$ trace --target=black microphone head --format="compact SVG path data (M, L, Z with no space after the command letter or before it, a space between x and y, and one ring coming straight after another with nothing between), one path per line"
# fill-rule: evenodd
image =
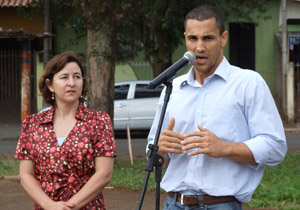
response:
M196 57L194 53L190 51L189 51L185 53L183 57L185 57L189 62L189 64L191 64L195 61Z
M163 83L167 82L173 79L178 71L179 71L185 66L189 64L191 64L195 61L196 57L194 53L190 51L186 52L182 58L181 58L171 66L163 72L150 82L150 88L152 88L152 89Z

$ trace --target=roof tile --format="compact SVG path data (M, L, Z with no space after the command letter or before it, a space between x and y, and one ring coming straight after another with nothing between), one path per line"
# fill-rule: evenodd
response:
M31 0L0 0L0 7L11 7L26 6L28 4L29 4L33 1Z

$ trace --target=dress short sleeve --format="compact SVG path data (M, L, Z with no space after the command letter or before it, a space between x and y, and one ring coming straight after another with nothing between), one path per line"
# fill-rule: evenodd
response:
M21 133L17 144L16 149L15 157L16 159L25 160L32 160L32 139L31 141L32 136L32 132L33 128L31 125L33 120L32 116L29 116L23 121Z
M94 154L96 157L100 157L104 156L109 157L116 157L116 152L115 139L114 135L110 116L105 112L98 112L96 115L96 123L95 121L96 126L94 127L95 135L94 150Z

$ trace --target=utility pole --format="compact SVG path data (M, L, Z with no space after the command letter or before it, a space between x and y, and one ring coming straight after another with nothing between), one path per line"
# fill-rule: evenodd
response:
M31 75L30 70L31 72L31 41L29 40L24 40L22 43L22 60L21 79L21 123L30 113L30 101L31 103L30 97L30 93L31 81L30 79Z
M43 48L43 52L44 50L43 57L43 63L44 67L45 67L50 58L50 52L49 48L50 44L49 41L50 43L50 0L44 0L44 31Z
M286 83L287 65L287 7L286 0L282 0L281 2L282 8L282 105L283 113L286 118L287 115L287 102Z

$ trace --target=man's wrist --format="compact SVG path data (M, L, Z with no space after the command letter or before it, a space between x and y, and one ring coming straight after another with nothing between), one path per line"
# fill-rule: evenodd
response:
M161 156L163 156L167 153L165 152L163 152L158 149L157 154Z
M225 157L229 157L233 155L233 150L234 152L233 145L234 147L234 142L224 142L224 144L223 155L221 156Z

